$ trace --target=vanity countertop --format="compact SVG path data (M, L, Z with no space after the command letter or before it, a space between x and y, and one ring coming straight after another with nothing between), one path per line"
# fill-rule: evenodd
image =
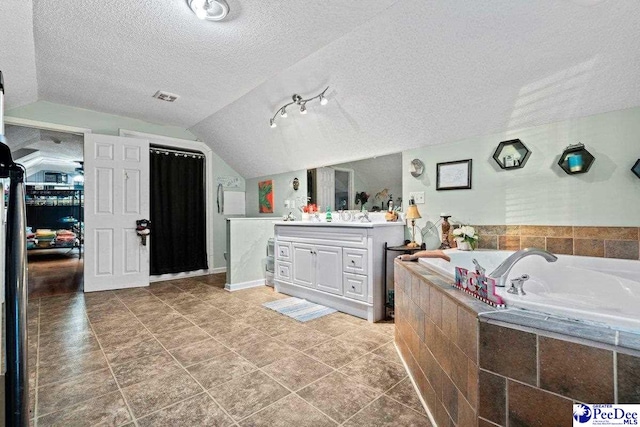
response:
M399 221L395 222L343 222L337 221L328 223L326 222L297 221L274 221L274 225L285 226L294 226L317 227L337 227L360 228L373 228L382 227L405 226L404 222Z

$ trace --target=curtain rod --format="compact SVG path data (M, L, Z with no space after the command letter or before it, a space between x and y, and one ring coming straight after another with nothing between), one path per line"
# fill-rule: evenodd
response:
M174 154L177 156L193 157L200 158L205 158L205 155L199 152L184 151L173 149L164 148L156 147L151 147L148 149L152 152L168 154Z

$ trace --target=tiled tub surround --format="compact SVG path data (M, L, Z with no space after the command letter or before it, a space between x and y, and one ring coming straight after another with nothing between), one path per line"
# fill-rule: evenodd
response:
M526 256L518 261L509 272L509 278L515 278L525 274L531 276L524 285L526 296L516 295L508 292L509 279L504 288L496 287L495 292L509 307L550 314L559 317L606 325L614 329L640 331L640 262L632 260L564 255L557 255L557 261L550 263L540 256ZM418 262L452 280L455 276L455 268L460 267L471 271L475 270L474 260L478 262L487 272L491 272L515 252L511 251L487 250L465 251L451 249L443 251L449 256L450 262L437 258L421 258Z
M233 426L430 426L429 422L394 347L392 324L373 324L339 312L307 323L301 323L263 307L262 303L285 297L264 286L230 293L222 289L224 274L152 284L147 288L31 299L29 303L29 355L31 408L34 426L90 426Z
M628 259L640 260L640 227L602 227L568 226L509 225L480 225L475 227L479 235L479 249L517 250L532 247L542 248L556 254Z
M396 299L396 343L424 400L440 426L555 426L570 425L572 403L624 402L640 402L640 340L638 335L566 321L550 319L544 316L513 310L496 310L451 287L448 281L421 264L395 261Z

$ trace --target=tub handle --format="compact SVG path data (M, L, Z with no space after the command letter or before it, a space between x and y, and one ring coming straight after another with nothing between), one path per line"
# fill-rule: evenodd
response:
M511 280L511 286L507 291L508 293L515 294L522 296L526 295L526 292L524 290L524 284L530 277L529 275L525 274L522 275L522 276L515 278Z

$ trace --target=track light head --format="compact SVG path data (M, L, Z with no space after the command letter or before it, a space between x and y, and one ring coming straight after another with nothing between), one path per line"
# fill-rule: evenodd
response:
M313 97L305 98L297 94L293 94L291 98L292 101L283 105L279 108L278 108L273 116L270 120L270 127L275 128L276 124L275 122L278 117L282 118L286 118L288 116L286 108L293 105L299 107L300 114L306 115L307 113L306 103L311 101L318 100L321 105L326 105L328 101L325 96L325 94L330 87L326 87L323 91ZM212 0L198 0L201 1L214 1Z

